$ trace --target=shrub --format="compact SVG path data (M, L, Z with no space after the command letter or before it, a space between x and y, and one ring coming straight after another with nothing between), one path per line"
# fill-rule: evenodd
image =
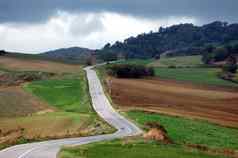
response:
M155 76L154 69L150 67L148 67L141 65L119 64L121 65L116 65L108 66L107 69L109 74L116 77L121 78L140 78L148 76Z
M228 58L225 65L223 67L223 71L227 73L236 73L237 71L237 67L238 69L237 64L237 60L235 56L232 55L229 57Z
M236 73L237 71L238 66L234 64L235 65L231 65L227 64L223 66L223 71L225 72L232 73Z

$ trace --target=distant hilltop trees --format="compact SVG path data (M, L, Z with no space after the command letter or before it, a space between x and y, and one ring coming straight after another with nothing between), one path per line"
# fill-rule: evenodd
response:
M4 50L0 50L0 56L2 56L8 53Z
M135 37L131 37L127 39L122 42L115 42L113 45L109 44L105 45L103 49L98 51L103 54L100 56L104 59L116 59L118 53L122 53L127 58L156 58L160 56L160 54L167 52L168 56L187 55L192 55L203 54L205 49L208 45L212 45L216 47L224 45L238 43L238 24L229 24L225 22L216 21L216 22L201 26L196 26L192 24L182 24L164 28L163 27L159 28L157 32L144 33L139 35Z

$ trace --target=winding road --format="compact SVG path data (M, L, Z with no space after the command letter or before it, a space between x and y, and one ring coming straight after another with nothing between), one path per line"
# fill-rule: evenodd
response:
M4 150L0 151L0 158L56 158L59 151L62 146L70 146L86 144L94 142L97 142L105 140L111 140L117 138L122 138L128 136L132 136L142 134L142 132L136 125L129 121L118 113L113 109L104 92L102 86L98 77L96 73L93 69L93 67L87 67L83 70L85 70L87 75L90 93L93 107L100 117L104 119L109 124L118 130L113 134L102 135L86 137L77 138L73 138L54 140L36 143L32 143L13 146Z

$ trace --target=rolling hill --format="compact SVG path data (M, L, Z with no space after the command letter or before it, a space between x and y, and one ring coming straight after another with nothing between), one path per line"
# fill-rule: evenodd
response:
M69 61L75 63L84 63L86 60L94 50L89 49L87 48L75 47L72 47L68 48L63 48L50 51L42 53L39 55L45 57L49 59L60 60Z

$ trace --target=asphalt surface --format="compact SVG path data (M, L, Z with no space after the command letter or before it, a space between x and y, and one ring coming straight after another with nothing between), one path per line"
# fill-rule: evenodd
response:
M4 150L0 151L0 158L56 158L59 151L62 146L72 146L86 144L106 140L110 140L118 138L122 138L124 137L138 135L143 132L134 124L122 116L113 109L104 92L101 84L99 79L96 74L96 72L92 68L94 67L86 67L85 70L87 75L89 87L90 94L92 99L92 103L95 110L101 118L102 118L109 124L117 129L117 132L113 134L102 135L86 137L77 138L73 138L54 140L36 143L32 143L20 145L13 146Z

